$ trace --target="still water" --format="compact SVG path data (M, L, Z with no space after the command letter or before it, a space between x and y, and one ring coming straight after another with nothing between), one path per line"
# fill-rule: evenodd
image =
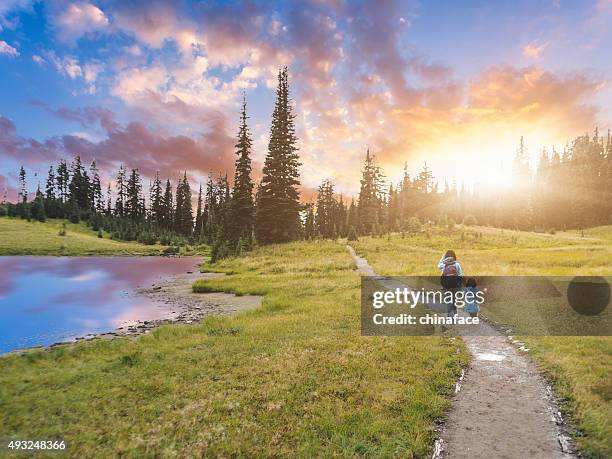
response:
M133 293L134 288L147 287L165 278L194 270L202 258L194 257L171 258L167 257L0 257L0 354L17 349L71 340L90 334L113 330L139 320L159 319L166 316L168 307Z

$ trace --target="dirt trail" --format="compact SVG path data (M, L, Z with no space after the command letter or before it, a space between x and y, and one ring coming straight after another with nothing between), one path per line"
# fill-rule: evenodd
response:
M471 362L462 378L457 383L453 406L446 419L433 453L433 458L571 458L576 457L573 445L566 433L551 390L534 365L502 335L490 325L481 322L478 329L458 326L454 328L464 341L472 357ZM375 272L365 259L358 256L351 246L346 246L357 263L357 270L361 275L376 276ZM386 289L398 282L393 280L382 281Z

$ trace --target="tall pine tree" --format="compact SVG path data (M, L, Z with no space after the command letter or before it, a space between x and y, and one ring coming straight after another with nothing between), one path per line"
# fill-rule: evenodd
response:
M171 181L167 178L165 189L162 206L162 227L166 230L172 230L174 223L174 218L173 197Z
M127 182L126 189L125 215L135 222L143 221L145 214L142 192L142 185L138 169L132 169L130 176Z
M204 231L203 208L203 203L202 186L200 182L199 188L195 220L194 232L194 236L197 241L201 242L204 236Z
M364 167L362 175L358 204L359 225L358 232L368 234L373 233L379 222L379 217L381 205L381 175L379 167L375 163L374 156L367 149Z
M334 191L332 182L327 179L319 186L316 205L315 224L316 230L319 235L324 238L332 238L336 230L336 223L335 219L337 203L334 198Z
M159 171L156 171L155 177L152 185L150 191L150 200L151 220L157 228L161 228L163 224L164 216L164 202L162 191L162 185L161 181L159 177Z
M98 169L95 160L91 163L90 169L91 179L91 196L90 198L91 202L91 206L96 212L101 214L104 209L104 204L103 200L101 183Z
M279 72L275 106L273 114L268 150L263 169L263 175L258 192L255 226L256 239L261 243L268 243L285 242L297 239L300 233L301 225L299 214L300 210L299 193L297 187L299 183L299 157L296 146L297 138L295 134L294 116L289 95L288 72L286 67Z
M183 179L178 182L176 193L176 206L174 214L174 228L177 233L190 237L192 235L193 227L193 217L190 186L186 176L186 170L184 173Z
M19 176L19 185L18 202L23 203L27 203L28 196L26 178L26 172L23 166L20 167Z
M52 164L49 168L48 175L46 183L45 191L47 200L54 200L55 198L55 182L56 184L54 169Z
M57 168L56 181L57 185L58 197L61 203L66 203L68 199L68 188L70 179L68 166L65 159L61 159L59 164Z
M238 242L241 238L251 238L253 230L254 222L253 182L251 178L251 158L252 138L247 124L246 101L246 96L243 96L243 104L241 113L240 126L238 134L238 143L235 145L237 158L235 164L234 188L229 207L229 220L228 225L229 239L234 243Z
M120 217L125 217L126 195L126 178L125 169L121 163L116 180L117 196L115 202L115 214Z

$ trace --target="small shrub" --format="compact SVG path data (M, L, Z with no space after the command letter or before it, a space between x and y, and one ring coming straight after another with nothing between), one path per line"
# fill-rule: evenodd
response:
M478 224L477 220L474 216L470 214L465 217L463 221L463 224L467 226L473 226Z
M58 235L61 236L66 236L66 223L62 223L62 226L58 232Z
M550 228L548 231L548 233L552 235L556 234L556 232L555 228Z
M348 234L347 240L350 241L358 241L358 237L356 231L354 227L351 227Z
M99 229L97 233L97 237L101 239L103 238L103 235L102 230Z
M422 230L422 225L419 219L418 218L413 216L408 219L407 224L407 230L411 233L416 233Z
M178 254L180 250L180 247L176 246L169 246L165 248L162 251L163 254L170 255Z

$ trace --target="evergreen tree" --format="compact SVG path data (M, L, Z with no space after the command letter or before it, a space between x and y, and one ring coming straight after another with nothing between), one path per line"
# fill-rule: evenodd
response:
M507 224L513 228L524 229L530 229L532 225L532 217L530 197L531 189L531 180L528 161L527 150L521 135L519 146L516 152L513 164L513 168L512 193L508 200L509 204L507 219Z
M204 226L204 233L205 239L208 244L211 244L216 236L217 232L217 200L215 188L211 173L209 173L206 188L204 200L204 207L202 219Z
M83 167L80 156L76 155L72 165L72 176L68 187L69 193L69 199L72 204L77 206L79 210L87 210L91 208L90 204L91 188L89 177Z
M337 203L334 198L334 194L333 185L330 180L325 180L319 187L318 191L316 208L315 223L316 230L319 235L324 238L332 238L336 224L335 220Z
M125 215L134 222L143 221L145 213L142 194L142 185L138 169L132 169L126 185Z
M238 143L235 145L237 158L235 162L235 167L234 186L229 209L229 238L234 244L241 238L251 238L253 230L254 220L253 183L251 177L251 155L252 141L250 132L247 125L246 98L244 95L241 116L241 121L238 136Z
M394 231L397 229L399 217L399 194L394 189L392 184L390 184L388 196L388 205L387 220L386 224L389 231Z
M174 214L174 230L178 233L187 236L191 236L193 229L193 217L190 187L186 175L186 170L184 173L183 179L178 182L176 193L176 206Z
M52 164L49 168L45 191L47 200L55 200L55 190L56 180L53 166Z
M202 187L200 183L199 187L197 205L195 221L194 234L197 241L201 241L204 236L204 231L203 208L203 202Z
M264 164L256 211L255 231L257 240L262 243L286 242L297 239L299 235L301 224L299 214L300 210L299 193L297 187L299 183L299 156L297 152L293 109L289 97L288 72L286 67L279 72L275 106L273 114L268 151Z
M27 203L28 195L27 188L26 175L26 171L22 165L19 172L19 183L18 202L25 204Z
M228 219L231 202L231 193L227 174L224 176L219 176L216 186L217 206L218 227L217 231L224 240L227 240L227 236L229 228L229 223Z
M56 181L57 185L58 197L61 203L65 203L68 202L68 188L70 180L69 169L67 163L65 159L61 159L59 164L57 168Z
M165 189L162 206L162 227L167 230L172 229L174 224L173 197L171 181L167 178Z
M551 205L550 197L551 162L546 149L543 149L540 158L533 187L533 195L532 200L534 211L534 223L538 228L545 229L551 225L551 214L554 210Z
M117 195L115 203L115 215L121 217L125 217L125 211L127 195L126 190L126 173L125 169L121 163L116 179L116 183Z
M348 229L347 231L351 231L351 227L355 232L359 226L359 213L357 205L355 203L354 199L352 199L348 209L347 216L346 225Z
M91 182L91 190L90 205L92 209L96 212L100 214L104 211L104 205L100 180L99 171L94 160L91 164L90 168Z
M152 185L150 189L150 207L151 213L150 217L155 226L159 228L163 227L164 219L165 206L164 205L164 198L162 188L162 184L159 175L159 171L156 171L154 180Z
M40 189L40 187L38 187L36 192L34 201L31 204L30 208L31 217L41 222L45 222L46 220L45 204L44 202L45 200L43 194Z
M112 199L111 184L109 181L107 188L107 200L106 209L105 213L109 218L112 214Z
M46 180L44 199L44 205L46 216L52 218L56 218L63 217L64 211L60 202L56 195L56 177L53 165L50 165L48 172L47 181Z
M612 223L612 138L608 129L606 152L605 169L602 175L604 176L605 181L603 197L603 200L606 204L604 214L604 223L608 224Z
M359 225L366 234L370 234L374 232L375 227L379 221L379 217L381 209L381 193L382 175L378 166L376 166L374 156L370 155L369 148L366 153L366 157L361 182L358 205Z
M316 236L315 217L314 211L313 209L314 207L312 203L308 203L305 210L306 214L304 226L304 238L307 240L311 240Z
M344 203L344 199L341 194L339 200L335 206L334 219L334 225L337 231L337 235L341 237L345 237L348 233L347 222L347 209Z
M424 194L429 193L433 191L433 187L434 179L433 174L431 170L425 162L421 171L414 181L413 185L416 190Z

